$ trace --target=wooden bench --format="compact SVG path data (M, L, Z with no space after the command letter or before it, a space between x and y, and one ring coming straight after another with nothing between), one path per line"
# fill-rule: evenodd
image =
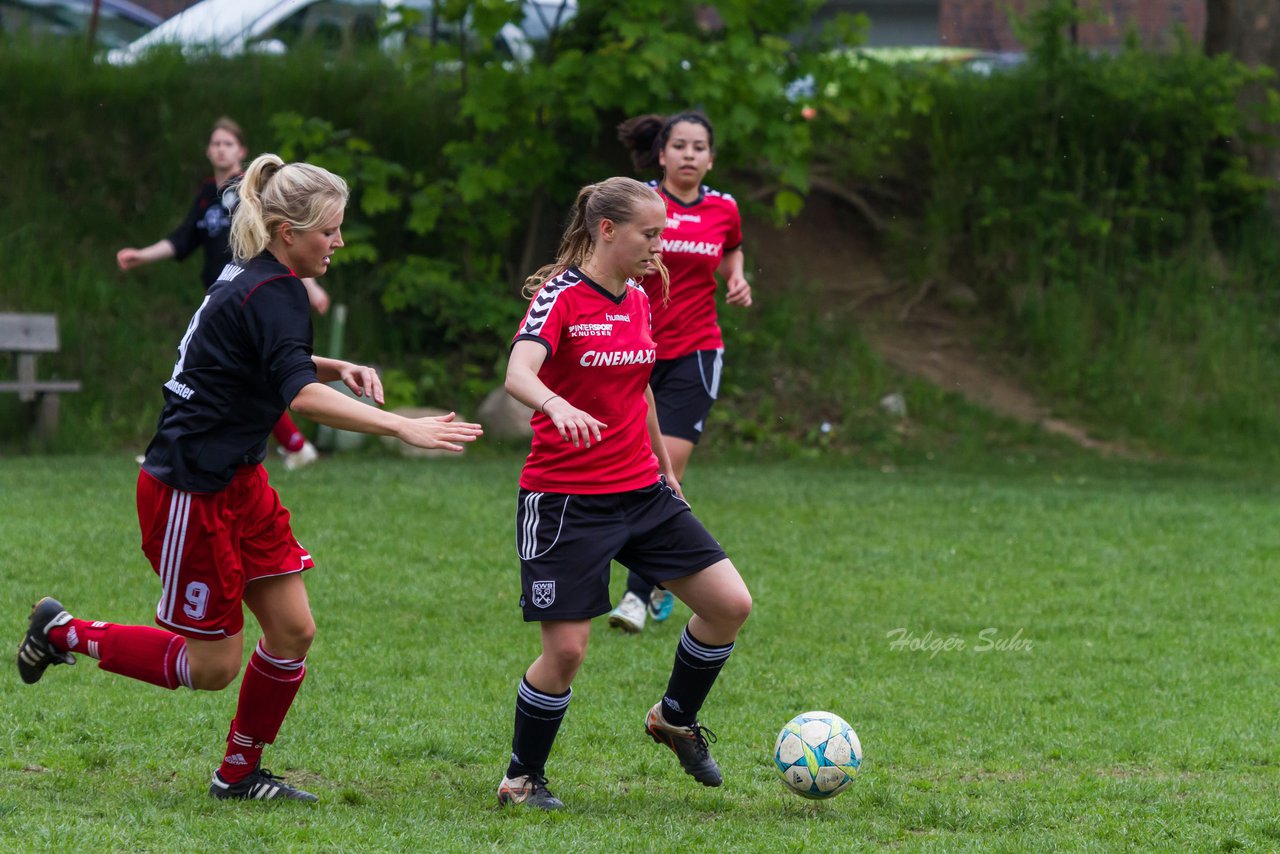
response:
M56 314L37 314L0 313L0 353L11 353L16 357L16 381L0 381L0 393L16 393L19 401L27 406L29 421L33 424L37 438L50 439L56 431L59 414L59 394L81 391L81 382L73 380L41 380L37 378L36 362L38 354L58 352L59 344Z

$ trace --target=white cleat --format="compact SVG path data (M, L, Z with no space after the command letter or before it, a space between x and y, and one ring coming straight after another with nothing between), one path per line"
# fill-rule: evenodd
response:
M316 462L319 457L318 451L312 443L307 440L299 451L291 452L281 449L285 469L291 471L306 467Z
M619 604L608 616L608 622L610 626L620 628L630 634L640 633L644 628L648 604L634 593L627 591Z

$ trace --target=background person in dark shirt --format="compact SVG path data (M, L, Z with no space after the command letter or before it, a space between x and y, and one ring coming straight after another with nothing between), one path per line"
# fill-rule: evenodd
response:
M314 565L291 531L290 519L261 464L271 428L286 407L338 429L394 436L411 445L457 451L481 434L479 425L453 421L454 415L408 419L349 398L325 383L341 380L355 394L383 403L382 385L374 369L312 355L311 315L301 276L321 276L342 240L340 229L348 194L344 180L306 163L285 165L270 153L254 160L242 180L231 239L235 260L211 288L181 337L172 374L164 384L165 405L138 479L137 505L143 550L162 582L155 628L73 619L56 599L44 598L34 608L16 660L21 677L28 684L38 681L50 664L74 663L75 653L98 659L102 669L170 689L220 690L237 678L243 659L243 605L252 611L263 632L246 669L222 764L214 774L209 794L216 798L316 800L316 796L287 785L260 767L262 748L274 741L302 681L315 627L301 573Z
M229 242L231 215L221 203L218 188L243 172L242 163L248 152L243 129L230 118L222 117L214 123L206 152L215 174L203 181L185 219L170 235L144 248L125 247L117 251L117 264L123 272L142 265L171 258L182 262L198 248L203 250L201 281L205 289L211 287L232 257ZM286 469L293 469L311 464L318 459L318 454L286 412L272 430L280 446ZM322 314L327 312L331 301L327 293L311 276L302 280L313 308Z

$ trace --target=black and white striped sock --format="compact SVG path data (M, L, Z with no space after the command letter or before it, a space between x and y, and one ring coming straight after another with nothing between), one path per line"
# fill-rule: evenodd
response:
M697 640L686 626L679 642L670 679L662 704L662 716L668 723L678 726L691 726L697 719L697 715L718 675L735 647L733 643L721 646L708 645Z
M512 778L529 774L544 775L546 763L559 728L567 710L572 694L572 688L561 694L548 694L533 687L526 678L522 679L517 691L514 733L512 747L512 755L506 776Z

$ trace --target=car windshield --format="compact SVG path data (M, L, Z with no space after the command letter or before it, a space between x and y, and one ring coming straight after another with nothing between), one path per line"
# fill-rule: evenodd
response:
M0 0L0 31L8 36L25 34L29 36L87 37L92 15L92 3L72 0ZM150 25L127 15L123 10L104 3L100 10L97 31L97 44L108 47L122 46L144 35L151 29Z
M266 12L277 6L286 5L303 5L296 0L202 0L159 25L134 46L139 48L157 44L199 45L204 44L224 45L247 30Z
M551 32L565 24L575 14L577 3L565 0L535 0L524 3L524 14L520 27L530 41L537 42L546 40Z
M354 48L377 45L379 36L379 26L382 8L378 0L319 0L306 6L261 34L256 40L278 40L291 49L304 43L321 45L330 49L348 51Z

